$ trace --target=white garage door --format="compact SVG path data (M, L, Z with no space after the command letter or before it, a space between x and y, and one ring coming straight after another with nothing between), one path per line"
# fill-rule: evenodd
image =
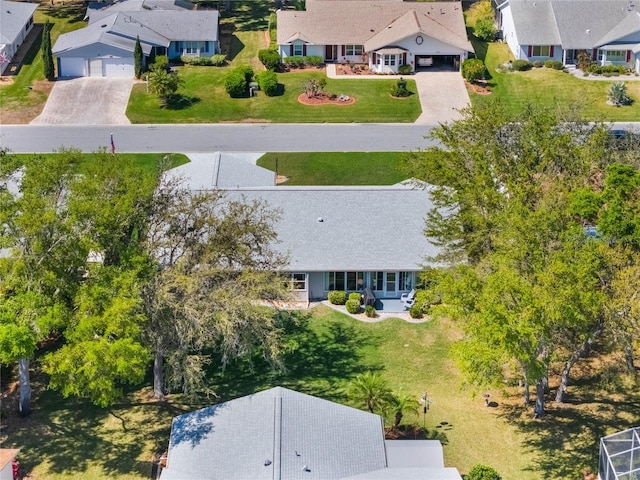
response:
M109 77L134 77L134 60L131 58L104 58L103 61L104 72L104 76Z
M103 68L102 59L100 58L91 58L89 61L89 75L92 77L102 77L103 75Z
M84 58L71 58L60 58L60 69L59 76L64 77L79 77L86 76L86 62Z

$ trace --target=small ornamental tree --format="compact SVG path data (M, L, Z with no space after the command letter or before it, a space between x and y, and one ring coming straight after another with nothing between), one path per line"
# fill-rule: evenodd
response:
M148 77L148 82L149 90L160 98L160 105L166 105L171 95L175 93L180 86L184 85L184 81L180 75L176 72L169 73L165 69L157 68L151 71Z
M465 79L470 83L474 83L484 78L486 73L486 68L484 64L481 60L477 59L466 59L462 65L462 74Z
M49 81L53 81L55 78L55 71L51 43L51 38L50 34L52 25L47 18L47 20L44 25L42 37L42 42L41 46L43 62L44 74L45 78Z
M134 65L135 77L140 80L143 70L143 53L139 37L136 37L136 43L134 49Z

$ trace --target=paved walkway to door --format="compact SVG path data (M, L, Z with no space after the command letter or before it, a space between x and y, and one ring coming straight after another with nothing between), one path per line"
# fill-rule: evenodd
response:
M434 71L426 69L404 77L415 80L422 109L422 113L414 123L433 125L459 120L462 116L458 111L470 106L470 99L461 74L456 71ZM326 64L326 73L329 78L377 79L381 80L396 79L402 75L336 75L336 64Z
M58 79L53 88L42 113L30 123L36 125L50 124L77 125L122 125L131 123L125 114L134 79L128 78L98 78L83 77L71 79Z

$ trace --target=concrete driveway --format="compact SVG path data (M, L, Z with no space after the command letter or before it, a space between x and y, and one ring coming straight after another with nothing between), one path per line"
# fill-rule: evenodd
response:
M134 80L129 78L95 78L83 77L71 79L60 79L56 81L42 113L31 122L32 125L49 125L53 124L70 125L122 125L130 123L125 113Z
M470 99L461 74L453 71L419 71L412 77L416 82L422 109L422 113L414 123L436 125L440 123L451 122L463 118L458 111L470 105Z

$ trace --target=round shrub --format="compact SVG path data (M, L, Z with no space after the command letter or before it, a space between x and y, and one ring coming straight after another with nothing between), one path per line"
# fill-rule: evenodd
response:
M412 72L412 68L411 65L405 64L403 64L398 67L398 73L402 75L406 75L411 73Z
M365 308L365 313L367 317L371 318L375 318L377 315L375 307L371 305L366 305Z
M281 61L280 56L277 50L271 49L264 49L258 51L258 57L262 64L269 70L276 70L279 68Z
M343 305L346 303L347 299L347 295L345 291L330 291L328 295L328 299L331 304L338 305Z
M213 66L222 66L226 64L226 55L222 54L216 54L211 57L210 58L210 64Z
M273 96L277 95L278 91L278 85L277 76L275 72L271 70L267 70L257 75L258 84L261 90L264 91L267 96Z
M483 465L478 464L473 467L465 477L466 480L502 480L501 477L494 468Z
M351 314L355 314L359 313L361 308L360 301L358 300L348 300L345 305L347 312Z
M512 69L518 71L526 71L531 69L532 65L529 61L520 59L518 60L514 60L511 65L512 65Z
M423 312L421 307L417 305L414 305L414 306L410 308L409 313L411 318L415 319L419 319L423 317Z
M235 98L245 97L247 90L247 81L244 74L238 69L233 69L226 74L225 79L225 88L230 97Z
M355 300L360 301L361 299L361 294L356 292L349 293L348 300Z
M246 84L247 84L253 80L254 74L253 68L249 65L242 65L237 67L236 67L235 71L236 70L243 74L245 78Z
M532 65L533 65L534 68L540 68L544 66L542 65L546 66L546 61L544 65L543 62L539 60L535 60L537 61L534 61Z
M556 70L560 70L564 67L563 66L562 62L557 60L550 60L552 59L545 61L544 66L547 68L551 68Z
M462 75L468 82L473 83L479 80L483 79L486 73L486 68L484 64L481 60L475 58L471 58L465 60L462 65Z

